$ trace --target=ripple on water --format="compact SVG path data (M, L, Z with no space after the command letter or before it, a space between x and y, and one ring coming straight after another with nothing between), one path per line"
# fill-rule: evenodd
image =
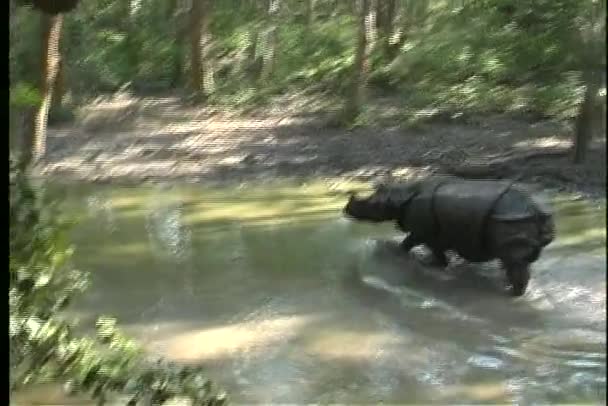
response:
M467 361L468 364L480 368L497 370L501 369L505 366L505 362L502 360L494 357L483 355L472 355Z
M391 226L356 223L336 212L313 220L293 217L290 198L279 198L269 186L267 201L263 197L266 191L258 187L249 203L249 189L222 191L208 191L198 186L185 194L197 202L193 207L182 206L173 189L141 194L136 187L117 192L128 204L112 206L111 193L95 191L86 202L94 216L81 226L79 245L88 256L100 251L97 247L144 242L145 248L129 254L129 267L119 285L112 280L92 288L90 300L98 294L107 300L91 300L82 310L97 312L101 302L108 313L127 317L131 301L113 302L100 286L111 286L116 297L133 297L133 289L143 287L151 304L139 329L140 337L158 336L154 344L163 344L164 354L188 361L208 361L210 374L241 403L303 403L311 399L345 403L372 403L382 399L395 403L440 401L446 404L481 402L557 403L602 400L606 385L605 292L605 257L585 253L585 243L572 248L573 239L560 239L533 265L531 286L526 296L514 301L495 288L505 275L497 267L460 264L446 271L423 265L398 249L397 241L404 237ZM172 278L197 287L198 295L167 294L154 288L146 265L170 270ZM238 216L251 204L251 212L268 209L268 216L291 219L262 227ZM105 251L97 263L77 259L103 280L114 258ZM204 220L184 223L184 216L200 207L222 208L205 214ZM99 237L100 220L113 225L118 238ZM218 233L214 212L222 224L226 215L235 228ZM173 331L160 322L164 320L177 320ZM351 284L343 283L345 273L354 276ZM573 220L573 228L588 215ZM179 261L187 257L192 261L183 266ZM163 261L149 260L161 253ZM161 326L155 333L152 324Z

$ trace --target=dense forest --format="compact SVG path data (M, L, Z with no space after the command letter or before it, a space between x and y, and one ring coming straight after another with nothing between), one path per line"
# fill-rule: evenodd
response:
M47 155L47 129L76 122L84 106L102 97L125 92L139 98L176 94L183 105L246 112L271 106L287 96L314 100L312 109L332 111L327 128L351 129L380 126L377 104L387 102L396 113L391 117L400 127L411 128L426 122L498 115L566 123L571 141L567 159L574 164L584 164L593 139L605 137L606 93L606 0L86 0L38 1L10 0L10 125L11 171L10 222L11 390L51 377L93 394L102 401L111 391L129 394L133 402L148 395L151 404L160 404L175 395L189 396L197 404L222 404L225 400L198 370L148 360L138 347L115 330L113 318L100 319L98 339L76 337L68 323L57 316L70 300L87 286L86 275L70 268L71 249L63 237L64 224L29 175ZM352 143L365 142L353 137Z
M583 160L590 129L603 116L602 97L598 92L605 82L605 5L603 1L411 1L401 0L379 1L278 0L176 1L144 1L93 1L80 4L72 11L52 17L26 7L14 7L11 14L11 39L10 58L12 97L18 105L40 98L40 110L50 110L50 122L68 119L74 108L90 97L123 89L146 94L181 90L199 102L232 107L263 104L274 96L302 91L317 94L343 106L336 120L342 124L366 123L366 99L390 95L399 102L403 122L407 122L423 107L443 116L473 112L506 112L577 121L576 160ZM36 157L44 152L44 114L37 112L36 133L28 147Z

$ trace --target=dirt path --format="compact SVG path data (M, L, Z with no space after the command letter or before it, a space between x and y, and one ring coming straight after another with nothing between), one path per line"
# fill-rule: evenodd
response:
M288 104L257 114L245 115L186 106L176 97L150 98L137 99L123 96L101 101L84 108L75 124L50 129L47 160L42 173L89 181L133 182L178 180L197 183L236 182L282 178L350 178L370 180L391 176L399 178L434 172L453 173L470 177L498 177L517 178L565 190L600 196L605 195L605 140L595 141L586 165L575 166L570 163L570 130L563 125L549 122L533 122L500 116L428 123L413 129L393 124L387 119L380 128L361 128L351 131L327 126L327 114L316 113L303 104ZM379 122L393 110L379 103L376 107Z

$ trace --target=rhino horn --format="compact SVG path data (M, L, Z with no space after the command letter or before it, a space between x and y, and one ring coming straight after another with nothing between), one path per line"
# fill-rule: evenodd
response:
M349 191L348 190L347 194L349 198L349 202L358 200L356 191L351 191L353 190Z
M384 192L388 190L388 187L386 183L379 183L375 185L375 188L376 192Z

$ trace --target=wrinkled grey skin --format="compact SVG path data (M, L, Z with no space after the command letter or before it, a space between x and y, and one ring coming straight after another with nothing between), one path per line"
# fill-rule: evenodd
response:
M346 215L357 220L375 222L395 221L398 228L409 234L400 245L407 251L418 245L424 244L430 248L439 265L447 266L448 260L445 253L448 249L456 252L468 262L484 262L499 258L505 268L512 296L522 296L527 288L530 276L529 267L540 255L543 248L554 240L555 228L552 214L547 208L535 201L521 188L504 181L474 181L455 178L431 178L419 181L380 187L368 198L359 198L352 193L344 209Z

